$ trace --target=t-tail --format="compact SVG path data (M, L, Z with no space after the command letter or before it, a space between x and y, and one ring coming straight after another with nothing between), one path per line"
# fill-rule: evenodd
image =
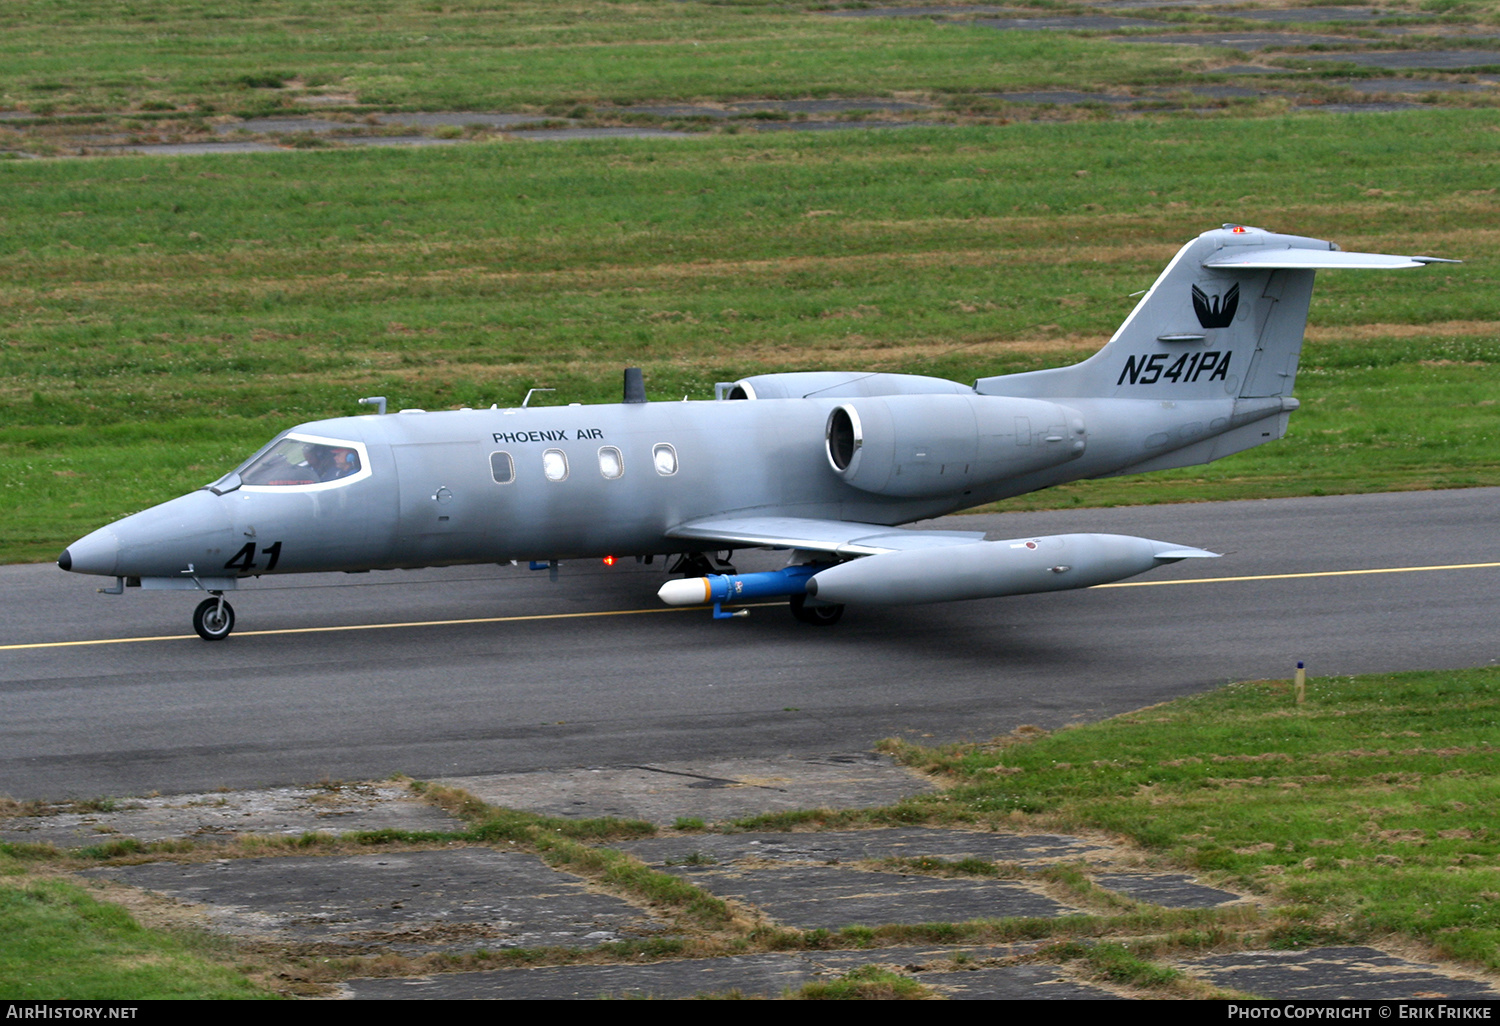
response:
M978 380L978 393L1056 400L1130 399L1169 403L1203 400L1232 403L1232 414L1214 421L1218 441L1209 440L1127 469L1129 473L1205 462L1284 435L1288 413L1298 405L1292 396L1316 271L1326 269L1400 269L1451 261L1433 257L1344 252L1331 242L1236 225L1205 232L1182 248L1102 350L1074 366Z

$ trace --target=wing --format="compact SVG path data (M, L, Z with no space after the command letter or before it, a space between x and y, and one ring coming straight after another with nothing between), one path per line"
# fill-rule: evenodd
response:
M804 518L764 516L753 517L710 518L689 522L666 531L669 537L696 542L716 543L725 547L759 547L801 549L843 556L867 556L891 552L969 544L985 539L984 532L917 531L865 523Z

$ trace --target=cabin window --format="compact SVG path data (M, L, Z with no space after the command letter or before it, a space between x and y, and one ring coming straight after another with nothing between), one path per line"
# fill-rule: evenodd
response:
M342 484L369 475L363 454L363 446L356 443L288 436L275 443L239 472L242 485L254 487L282 487Z
M677 455L673 446L667 443L658 443L653 448L653 461L657 473L662 476L671 476L676 474L678 470L678 462Z
M623 476L623 457L619 449L612 446L606 446L599 449L598 453L599 467L602 477L607 480L616 480Z
M490 454L490 461L493 480L498 484L508 484L513 482L515 475L513 458L508 452L498 451Z
M561 449L546 449L542 457L544 474L549 481L560 482L567 479L569 472L567 457Z

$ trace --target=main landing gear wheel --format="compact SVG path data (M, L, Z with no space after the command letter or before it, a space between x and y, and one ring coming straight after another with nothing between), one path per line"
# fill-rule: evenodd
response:
M806 595L792 595L789 600L789 607L794 618L803 623L818 626L832 626L841 619L845 608L842 604L828 604L818 605L808 604Z
M198 605L193 614L193 627L197 634L206 641L222 640L228 637L234 628L235 616L231 605L220 598L207 598Z

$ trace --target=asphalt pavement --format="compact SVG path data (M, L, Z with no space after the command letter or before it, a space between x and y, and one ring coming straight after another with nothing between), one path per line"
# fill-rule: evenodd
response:
M832 629L798 624L780 607L756 608L744 619L713 621L705 609L670 610L655 599L663 565L565 564L558 581L509 565L260 579L233 595L239 626L227 642L203 643L189 629L193 595L167 592L96 595L100 582L45 566L0 567L0 793L20 799L168 793L383 777L394 772L432 778L695 759L860 752L887 735L939 741L990 737L1029 723L1046 728L1099 718L1240 679L1287 678L1302 659L1313 676L1493 664L1500 656L1500 567L1471 565L1500 561L1500 488L967 517L930 526L987 530L992 539L1083 530L1140 535L1224 552L1223 559L1177 564L1118 585L1073 592L905 608L854 608ZM735 557L741 569L771 568L784 556L748 551Z

